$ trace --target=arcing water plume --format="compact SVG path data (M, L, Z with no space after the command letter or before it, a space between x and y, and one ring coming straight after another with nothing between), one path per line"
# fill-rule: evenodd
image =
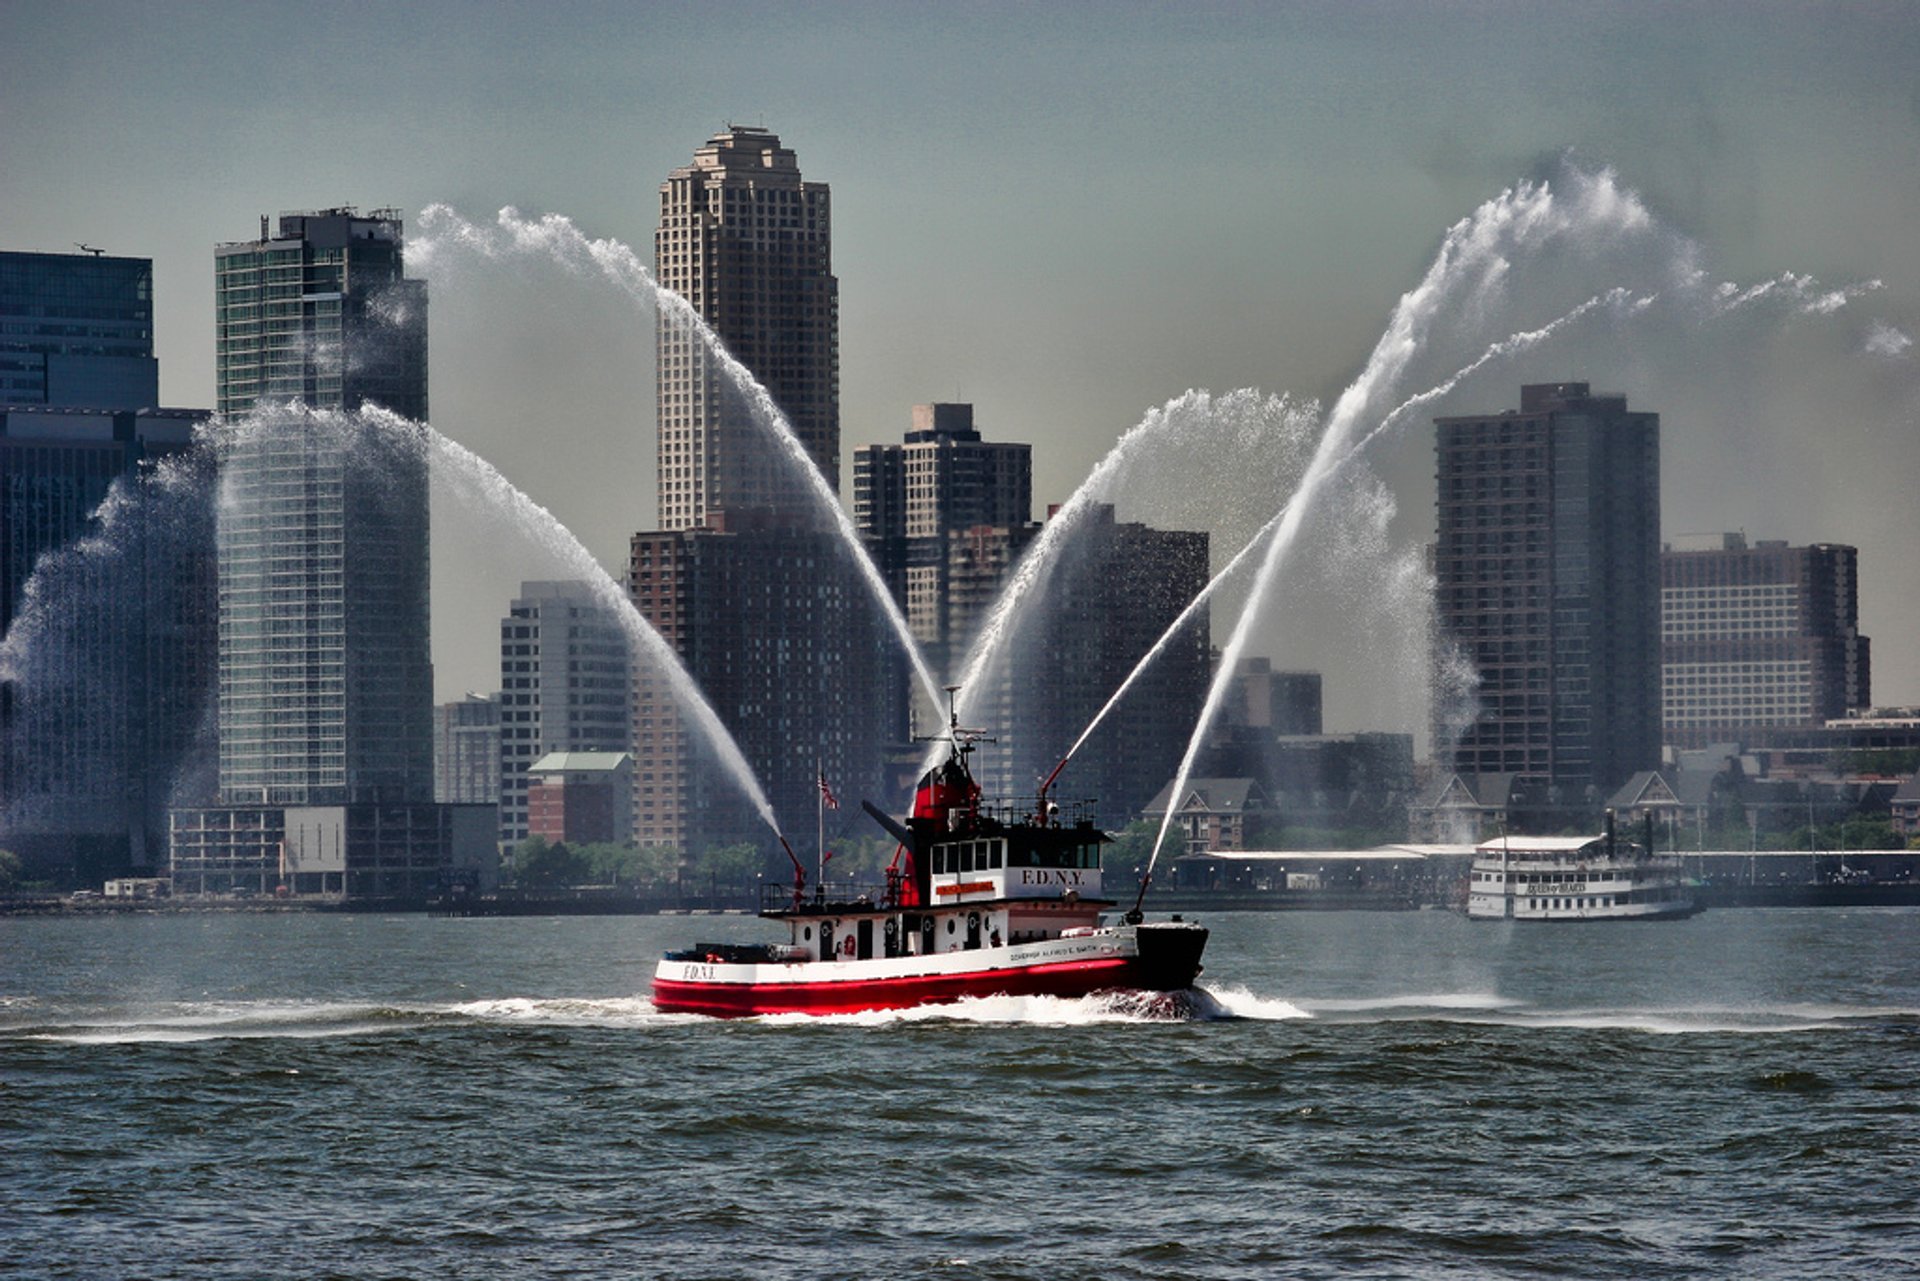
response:
M1528 350L1606 302L1629 307L1642 306L1651 299L1637 299L1618 289L1604 296L1590 298L1571 311L1536 330L1513 335L1489 346L1478 358L1441 383L1402 402L1340 458L1328 472L1329 478L1352 467L1374 440L1403 424L1411 410L1445 395L1488 362ZM1253 562L1254 553L1264 547L1267 539L1276 534L1292 504L1290 500L1277 511L1207 583L1142 657L1065 753L1062 764L1069 762L1143 674L1180 634L1193 623L1197 614L1240 569ZM1369 524L1377 539L1383 537L1390 509ZM1395 600L1405 593L1394 592Z
M1265 510L1265 494L1286 483L1302 462L1319 407L1248 389L1217 396L1204 390L1192 390L1157 407L1126 432L1046 523L1014 567L969 648L958 683L957 706L964 721L977 723L982 704L1020 631L1063 568L1066 554L1101 503L1115 500L1121 489L1133 493L1200 467L1204 456L1236 458L1236 489L1218 482L1196 500L1205 503L1211 523L1246 515L1233 510L1232 496ZM1170 457L1183 448L1195 456L1188 461Z
M118 830L145 841L146 855L131 850L136 863L163 856L167 809L178 800L179 783L204 775L211 757L213 614L213 471L210 451L197 448L160 459L114 481L75 542L42 554L23 588L14 619L0 644L0 680L10 687L11 712L0 732L0 837Z
M659 284L630 247L614 239L589 240L568 218L553 213L531 221L509 207L497 214L497 231L479 228L442 203L423 210L418 234L408 245L410 263L430 274L436 261L458 251L492 260L515 254L548 259L575 273L594 271L623 291L643 313L659 316L694 333L744 402L752 419L775 442L792 475L805 486L820 513L830 520L895 634L931 707L943 706L940 681L933 674L899 606L861 540L848 513L767 389L729 351L688 300Z
M574 576L586 582L602 605L619 619L639 660L666 676L677 701L761 818L776 835L781 833L772 806L741 750L671 646L645 618L631 599L557 518L518 489L487 462L450 439L427 428L437 475L471 508L484 515L505 510Z
M1659 229L1636 195L1619 187L1611 170L1594 173L1568 168L1558 193L1547 183L1521 185L1502 194L1453 227L1420 285L1402 298L1364 370L1336 402L1316 453L1271 537L1254 582L1228 642L1173 784L1176 795L1184 788L1278 570L1298 538L1302 523L1344 461L1382 432L1394 416L1446 393L1481 361L1430 391L1403 403L1371 432L1357 434L1370 406L1401 382L1411 362L1432 342L1444 311L1456 307L1479 328L1513 275L1513 258L1520 254L1563 271L1571 260L1610 264L1624 252L1624 269L1653 270L1653 282L1637 293L1621 285L1560 319L1553 328L1607 298L1629 315L1646 310L1665 287L1687 302L1708 297L1692 244ZM1825 315L1878 283L1825 291L1809 278L1788 274L1747 290L1722 285L1712 290L1704 313L1719 316L1771 296L1783 296L1799 311ZM1174 815L1171 808L1161 824L1147 872L1148 881Z
M762 819L778 835L779 829L771 806L744 756L673 650L592 555L557 518L518 489L487 462L429 426L373 406L351 413L295 406L271 406L222 426L218 440L224 457L230 456L264 434L294 427L323 434L349 453L379 447L421 450L433 462L433 475L465 506L486 522L506 524L530 538L571 576L587 583L599 603L620 622L638 659L666 677L682 710Z

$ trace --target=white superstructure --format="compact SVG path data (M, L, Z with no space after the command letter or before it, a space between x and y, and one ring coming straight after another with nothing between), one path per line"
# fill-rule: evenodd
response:
M1548 921L1570 921L1683 917L1698 911L1697 897L1684 878L1678 857L1652 854L1644 848L1603 835L1567 837L1503 836L1476 846L1469 883L1468 914L1470 918Z

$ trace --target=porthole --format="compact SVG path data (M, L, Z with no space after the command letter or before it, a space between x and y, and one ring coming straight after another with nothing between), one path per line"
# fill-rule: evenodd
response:
M950 934L956 933L957 923L954 919L949 918L947 922L947 932Z
M803 941L811 941L813 935L812 926L803 927Z

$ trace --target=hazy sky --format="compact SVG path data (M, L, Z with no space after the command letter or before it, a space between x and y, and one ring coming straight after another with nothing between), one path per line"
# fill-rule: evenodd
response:
M261 214L339 204L400 207L411 225L435 201L485 222L502 206L568 215L591 235L629 241L650 261L659 182L727 120L767 125L796 150L805 176L832 184L841 314L842 451L901 435L915 401L968 399L988 436L1036 444L1036 503L1061 501L1129 426L1188 388L1254 388L1331 401L1367 360L1398 298L1418 283L1449 225L1561 156L1613 170L1718 278L1750 284L1791 270L1833 285L1884 283L1837 314L1695 337L1618 328L1554 343L1470 381L1429 413L1512 407L1520 381L1583 378L1662 415L1666 532L1743 529L1753 538L1856 543L1862 550L1862 626L1874 642L1876 702L1920 704L1920 362L1904 337L1920 331L1920 10L1907 4L758 5L0 2L0 248L62 251L77 241L155 260L162 400L193 407L212 403L212 245L255 236ZM617 573L628 533L653 522L651 324L609 289L544 267L451 262L432 277L432 420L560 514ZM498 683L494 626L516 577L551 573L511 536L436 514L436 654L441 698ZM1272 648L1277 665L1326 668L1329 729L1417 728L1425 714L1342 663L1351 645L1336 617ZM1416 429L1373 461L1397 493L1403 546L1431 538L1432 432ZM1203 465L1172 470L1155 483L1205 495Z

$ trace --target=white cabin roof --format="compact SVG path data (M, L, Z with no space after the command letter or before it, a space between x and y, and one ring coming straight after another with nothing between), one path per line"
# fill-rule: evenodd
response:
M1552 854L1576 852L1605 841L1605 836L1503 836L1482 843L1475 848L1478 853Z

